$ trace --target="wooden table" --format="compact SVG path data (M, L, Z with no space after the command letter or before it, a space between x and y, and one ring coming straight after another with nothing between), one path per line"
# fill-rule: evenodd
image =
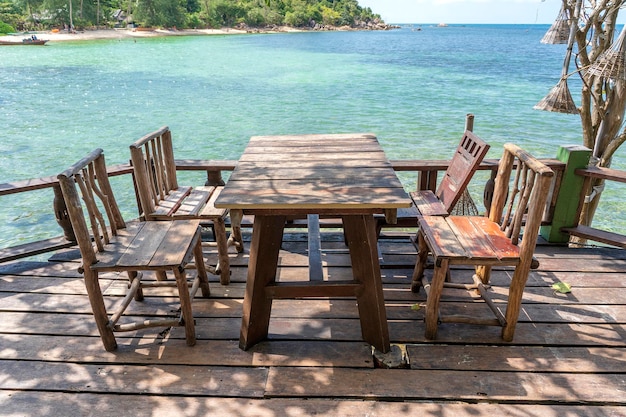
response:
M340 297L353 296L357 298L363 338L383 353L389 351L389 337L382 288L374 213L385 213L390 222L394 221L396 209L410 207L410 201L374 134L352 134L334 134L263 136L252 137L223 191L215 203L216 207L230 209L231 216L254 215L253 230L240 340L240 347L245 350L267 337L272 303L274 298L319 297ZM354 280L341 281L276 282L278 257L287 216L324 215L341 217L350 252Z

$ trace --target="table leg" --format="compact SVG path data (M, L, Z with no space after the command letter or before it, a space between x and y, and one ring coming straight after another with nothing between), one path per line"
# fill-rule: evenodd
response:
M357 294L357 299L363 339L385 354L390 350L389 333L387 323L377 245L376 222L372 215L355 215L353 216L343 216L344 228L350 251L354 279L362 284L364 290Z
M272 299L266 296L265 291L266 286L275 282L280 247L282 242L283 232L286 220L286 216L265 216L255 215L254 220L252 238L250 246L250 255L245 293L244 298L242 322L239 345L241 349L246 350L253 345L267 337L272 303Z

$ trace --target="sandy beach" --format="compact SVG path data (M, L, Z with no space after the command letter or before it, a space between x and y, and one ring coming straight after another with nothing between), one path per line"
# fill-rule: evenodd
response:
M39 32L34 32L26 34L0 36L1 41L21 42L22 39L31 36L31 34L36 34L37 38L51 42L108 39L118 39L139 38L165 36L189 36L212 35L222 35L254 33L290 32L299 30L288 27L280 27L275 29L252 29L246 30L230 28L214 29L191 29L179 30L157 29L107 29L78 31L71 33L64 31L55 32L51 31Z

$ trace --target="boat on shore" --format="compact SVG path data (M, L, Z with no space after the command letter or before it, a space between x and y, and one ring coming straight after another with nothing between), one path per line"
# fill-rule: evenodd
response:
M0 45L44 45L49 41L36 38L24 38L19 42L0 40Z

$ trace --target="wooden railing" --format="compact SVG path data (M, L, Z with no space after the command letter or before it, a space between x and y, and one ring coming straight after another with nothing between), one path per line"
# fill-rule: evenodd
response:
M52 200L56 219L64 235L0 249L0 263L41 254L70 247L75 244L71 226L65 215L65 208L57 176L49 176L40 178L24 180L0 184L0 196L40 190L49 188L53 190ZM177 160L177 169L183 171L207 171L207 183L223 183L221 175L222 171L232 171L236 165L237 161L193 160ZM110 177L125 175L132 175L134 169L128 164L120 164L107 167L107 171Z
M391 164L397 172L416 172L416 189L435 189L439 172L445 171L448 166L448 160L392 160ZM72 234L65 225L65 237L58 237L41 241L0 249L0 263L29 256L56 250L73 245L67 238ZM237 160L176 160L177 170L184 171L205 171L207 175L207 184L216 184L223 183L222 175L223 171L233 171L237 164ZM61 200L56 177L46 177L42 178L0 184L0 196L49 188L54 189L57 202ZM566 164L556 159L540 159L556 172L552 193L553 197L549 201L544 220L545 225L551 224L557 197L559 193L560 183ZM132 174L132 167L126 163L109 167L108 171L110 176L115 176ZM479 171L490 171L494 177L497 169L498 159L485 159L479 167ZM603 175L612 174L610 179L617 178L622 181L626 175L623 171L616 175L609 171L601 171ZM587 171L579 170L581 175L591 176L600 174L596 171L591 170ZM63 229L63 221L57 214L57 220Z
M580 218L580 216L586 196L589 195L592 179L600 179L619 182L626 183L626 172L608 168L594 166L575 170L577 175L584 177L584 181L579 198L579 205L577 210L576 219ZM626 236L620 234L582 225L576 224L575 226L562 228L562 231L566 232L571 236L575 236L581 238L619 247L626 249Z
M412 172L416 172L416 190L435 190L439 182L439 173L445 171L448 167L449 160L392 160L391 162L395 171L400 172L407 171ZM549 198L542 223L545 225L551 224L554 213L554 209L559 191L563 174L566 164L556 159L545 159L539 159L555 172L551 194L551 198ZM478 169L478 171L489 171L491 180L495 178L498 167L498 159L484 159ZM490 205L490 200L486 198L488 201L484 202L485 206Z

